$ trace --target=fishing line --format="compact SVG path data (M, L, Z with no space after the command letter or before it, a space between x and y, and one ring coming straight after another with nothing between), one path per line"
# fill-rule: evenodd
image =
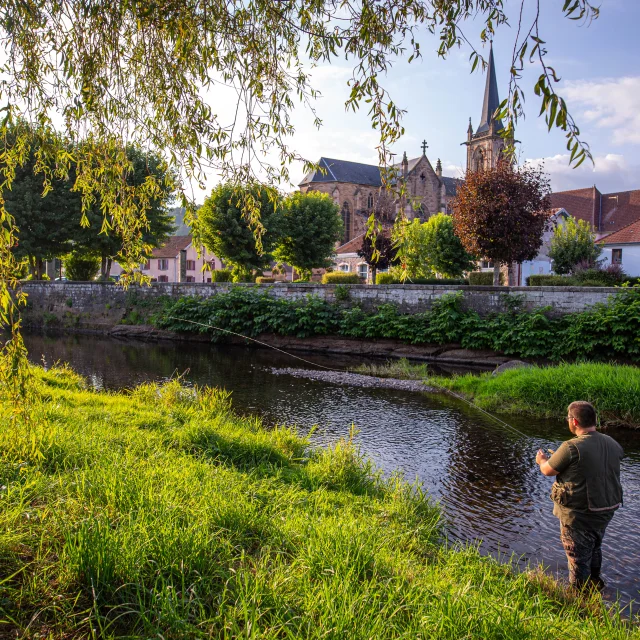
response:
M171 316L166 316L170 319L180 322L185 322L206 328L212 329L233 335L256 343L272 349L313 366L319 367L326 370L343 373L354 373L346 369L338 369L329 367L310 361L267 343L236 332L213 325ZM529 436L473 402L449 389L427 379L427 382L442 392L451 395L464 403L482 413L496 422L505 428L513 434L523 438L529 438Z

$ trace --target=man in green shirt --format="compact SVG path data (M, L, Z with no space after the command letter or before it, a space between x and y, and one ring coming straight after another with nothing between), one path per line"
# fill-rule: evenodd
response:
M549 457L541 450L537 451L536 462L545 476L558 476L552 487L551 496L554 503L553 514L560 519L561 538L568 560L570 583L580 589L589 583L600 589L605 585L600 575L602 560L601 545L605 530L615 512L622 504L622 488L620 482L620 462L623 456L623 449L616 441L596 430L597 417L594 407L588 402L579 401L569 404L567 417L569 429L575 437L565 442Z

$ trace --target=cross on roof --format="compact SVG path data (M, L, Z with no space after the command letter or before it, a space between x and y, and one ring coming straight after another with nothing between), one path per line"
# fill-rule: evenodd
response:
M421 146L422 147L423 155L426 155L426 149L428 148L428 144L427 144L426 140L423 140L423 142Z

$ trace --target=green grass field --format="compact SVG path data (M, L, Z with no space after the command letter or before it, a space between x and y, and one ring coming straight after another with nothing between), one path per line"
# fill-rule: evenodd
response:
M448 377L430 375L427 365L409 363L406 359L379 365L368 365L353 369L359 373L377 376L424 380L428 384L436 385L461 395L487 410L500 413L519 413L542 417L564 417L567 406L574 400L585 400L594 404L603 423L619 423L629 426L640 427L640 368L633 366L599 363L568 364L508 370L498 375L489 373L460 375Z
M518 574L471 549L446 549L440 538L439 511L422 492L396 478L384 481L349 441L327 450L312 450L306 441L287 428L264 430L259 420L234 416L226 393L215 390L190 390L175 382L162 386L144 385L128 393L93 392L72 371L36 371L37 396L29 426L11 423L11 407L1 404L0 469L0 638L356 638L588 639L639 638L640 634L594 600L586 603L565 593L558 585L534 572Z

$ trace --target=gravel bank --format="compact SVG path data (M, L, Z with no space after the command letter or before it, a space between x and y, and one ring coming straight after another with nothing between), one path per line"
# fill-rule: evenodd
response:
M333 384L372 388L388 388L417 392L436 392L439 390L429 386L420 381L414 380L402 380L390 378L382 378L347 372L313 370L293 368L272 368L271 371L274 375L290 375L295 377L311 379Z

